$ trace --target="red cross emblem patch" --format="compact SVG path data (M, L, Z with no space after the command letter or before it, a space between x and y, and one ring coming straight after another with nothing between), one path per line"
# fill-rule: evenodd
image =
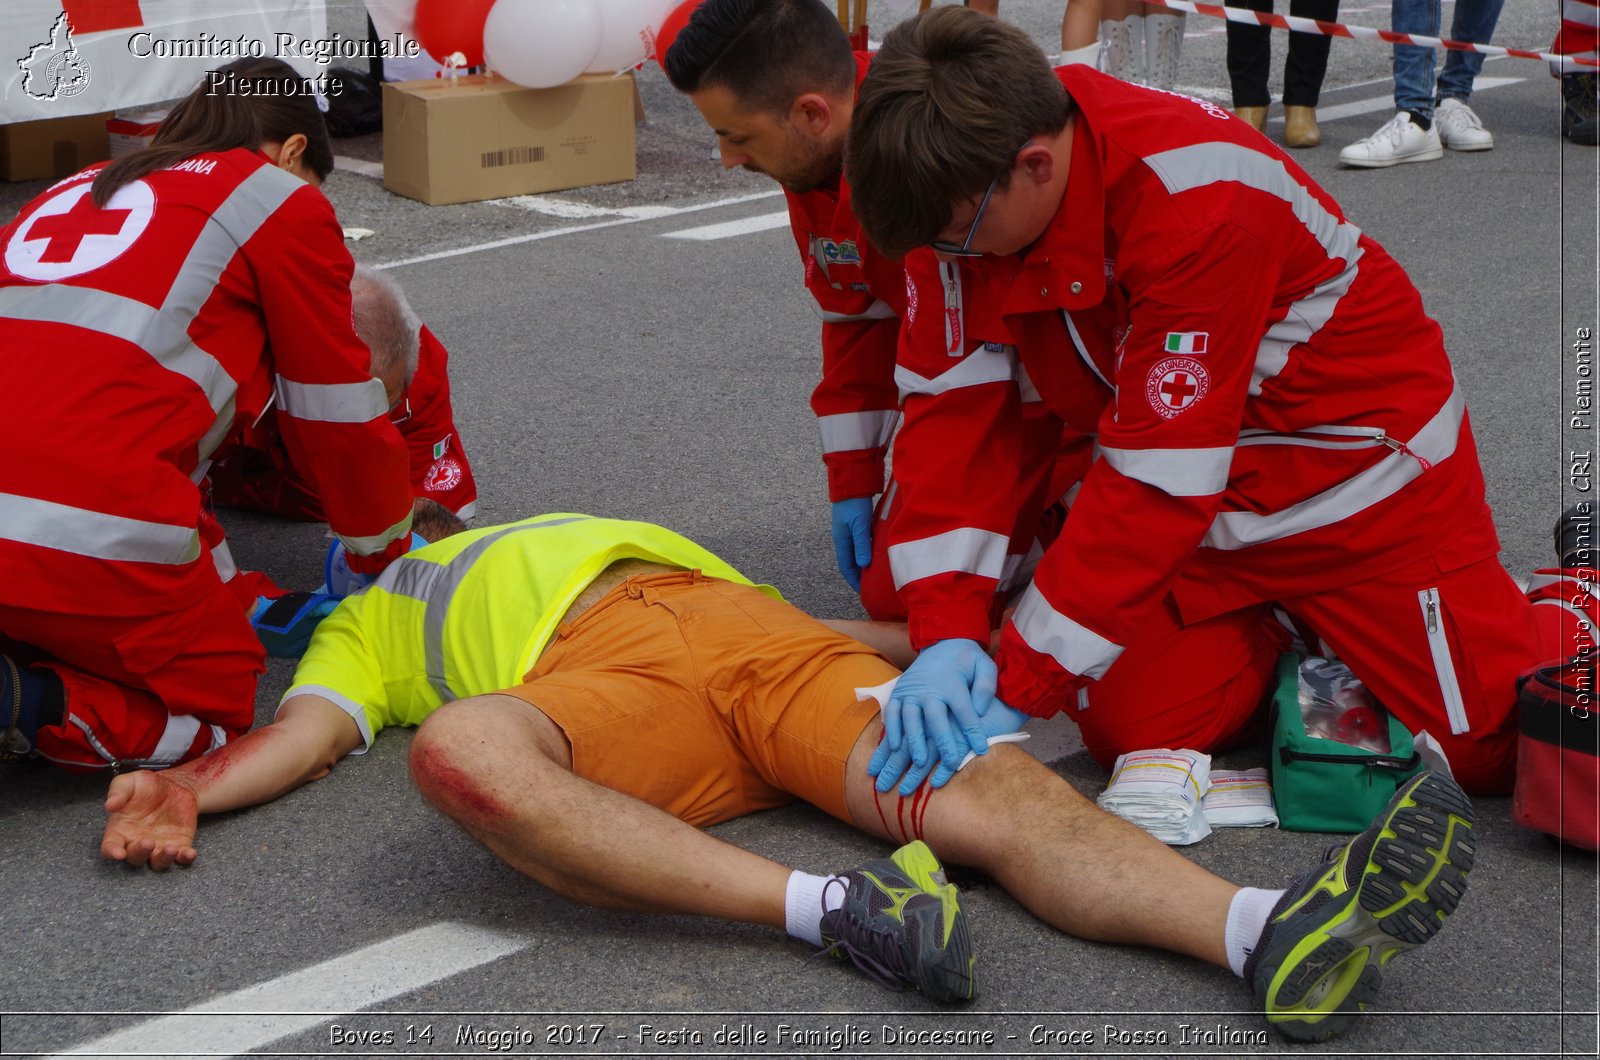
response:
M155 201L151 188L143 181L133 181L117 191L103 209L95 205L90 195L92 181L85 180L66 189L45 202L13 234L4 250L6 266L15 275L38 281L54 281L83 274L106 265L122 255L139 239L153 216Z
M1151 407L1165 419L1171 419L1191 407L1208 393L1210 385L1208 370L1200 361L1185 357L1165 358L1152 367L1147 377L1146 394Z
M433 493L447 493L460 483L463 476L461 467L453 458L445 457L436 461L429 469L424 478L424 490Z

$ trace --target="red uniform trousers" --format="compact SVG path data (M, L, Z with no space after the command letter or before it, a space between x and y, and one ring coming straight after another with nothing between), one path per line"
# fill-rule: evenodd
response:
M1321 643L1310 650L1340 657L1391 712L1413 732L1427 730L1443 748L1457 780L1471 793L1500 794L1510 791L1515 766L1517 678L1537 663L1575 654L1584 643L1593 644L1597 617L1592 585L1557 571L1542 572L1526 595L1493 558L1445 570L1432 558L1391 574L1327 592L1282 599L1281 608ZM1250 608L1183 626L1170 601L1102 678L1064 709L1079 725L1088 751L1106 767L1122 752L1164 746L1217 752L1262 734L1260 708L1272 679L1274 660L1289 640L1266 608Z
M39 729L38 753L66 769L82 772L143 766L165 767L193 758L245 733L253 723L257 677L264 669L265 651L231 591L213 577L203 593L162 614L123 616L74 615L0 604L0 635L21 645L20 660L55 671L67 693L63 724ZM81 586L85 599L95 599L95 586ZM29 659L29 648L41 654ZM210 564L204 554L196 562Z

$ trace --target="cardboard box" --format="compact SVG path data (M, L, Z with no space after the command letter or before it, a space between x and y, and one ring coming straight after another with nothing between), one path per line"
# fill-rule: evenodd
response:
M109 145L105 122L112 114L103 112L96 114L0 125L0 180L17 181L62 178L91 164L109 159Z
M384 84L384 185L392 192L436 206L630 180L636 176L635 89L632 77L589 75L551 89L527 89L491 75Z
M106 124L109 141L109 158L117 159L148 146L158 131L169 111L162 109L143 111L109 119Z

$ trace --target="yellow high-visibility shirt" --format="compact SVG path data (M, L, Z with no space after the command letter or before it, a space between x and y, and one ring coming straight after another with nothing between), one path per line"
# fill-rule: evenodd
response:
M672 531L647 523L556 512L505 525L478 528L417 549L391 564L372 585L346 599L319 625L283 699L308 692L338 703L358 723L366 746L385 725L415 726L445 702L517 686L531 669L569 606L602 571L618 560L635 559L664 564L747 585L753 584L719 557ZM755 587L779 600L782 596L771 586Z

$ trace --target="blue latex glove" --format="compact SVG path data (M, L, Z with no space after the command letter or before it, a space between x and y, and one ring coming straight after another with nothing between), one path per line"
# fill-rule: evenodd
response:
M882 712L886 737L868 766L869 774L877 777L877 790L884 793L892 788L898 775L890 776L884 766L895 753L904 749L925 778L940 758L956 766L969 748L979 756L988 752L988 742L981 723L995 702L997 667L982 646L973 640L951 639L934 643L920 653L899 680ZM907 795L916 789L918 783L901 784L901 793Z
M909 747L903 744L899 751L890 752L886 741L881 743L869 765L869 770L879 778L879 790L889 790L882 785L882 778L901 778L900 791L901 795L909 795L917 789L928 776L933 763L920 766L913 765ZM980 721L986 738L1016 732L1029 720L1029 716L1008 706L998 699L993 699L988 711ZM961 758L952 762L941 757L932 773L931 787L940 788L965 764L965 750Z
M296 658L303 655L318 624L339 605L339 599L323 593L295 592L276 598L258 597L249 620L269 654L278 657Z
M323 589L331 596L340 599L364 588L378 576L358 573L351 570L348 565L345 544L336 537L331 542L325 557ZM414 532L411 536L410 550L414 551L428 544L427 540Z
M852 589L859 592L861 585L861 570L870 563L872 556L872 531L873 503L871 498L861 497L834 502L831 507L831 533L839 570Z

